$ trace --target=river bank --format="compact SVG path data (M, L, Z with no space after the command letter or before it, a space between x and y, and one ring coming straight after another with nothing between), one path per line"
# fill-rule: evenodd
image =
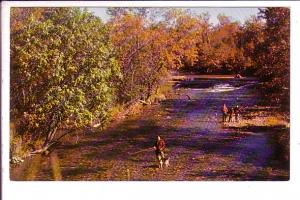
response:
M228 122L224 125L229 128L238 130L242 132L253 131L264 131L268 133L269 137L271 143L278 148L278 154L284 158L284 160L288 161L290 156L290 135L289 131L290 125L290 116L286 113L280 112L277 107L261 106L257 106L245 108L238 122Z
M113 124L103 131L86 132L82 134L67 137L55 152L56 156L45 156L36 161L26 162L18 167L11 170L11 180L56 180L55 177L61 177L61 180L71 180L118 181L122 180L147 181L176 181L225 180L289 180L289 157L285 158L282 154L288 146L283 146L279 143L272 133L281 133L281 129L276 130L276 126L271 125L272 132L262 126L242 128L242 124L247 122L242 120L239 124L222 124L221 119L220 107L224 102L230 106L238 104L245 108L243 115L243 120L255 120L247 117L261 111L250 112L260 100L259 94L254 87L250 87L254 80L236 80L231 78L221 79L215 77L205 78L198 77L191 79L187 79L172 84L177 85L166 98L158 104L145 105L139 114L127 116L118 123ZM156 162L154 152L149 150L153 145L158 134L166 140L167 146L166 154L170 157L170 167L160 170ZM35 175L28 179L25 175L35 170ZM54 171L60 171L60 176L54 176ZM60 170L54 170L58 165ZM289 128L285 129L289 135ZM260 123L265 124L266 120Z

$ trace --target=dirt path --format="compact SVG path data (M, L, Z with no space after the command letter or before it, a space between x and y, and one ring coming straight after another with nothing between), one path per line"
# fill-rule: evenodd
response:
M238 104L244 106L254 106L257 102L257 92L244 86L253 83L249 81L238 81L230 79L200 79L193 77L193 80L183 82L177 90L166 100L159 105L147 106L140 116L130 117L120 124L110 128L103 133L91 133L81 138L79 144L74 144L71 139L57 150L63 180L148 180L152 181L167 180L289 180L289 166L279 153L278 146L272 142L272 134L277 134L270 130L254 131L227 128L221 122L220 107L224 102L229 105ZM153 150L135 153L153 146L157 135L163 136L167 143L167 149L166 153L170 158L170 167L162 170L157 168ZM49 162L50 158L45 157L40 164L40 170L34 180L52 180L52 172ZM11 177L16 180L21 179L12 172ZM189 95L190 99L185 95Z

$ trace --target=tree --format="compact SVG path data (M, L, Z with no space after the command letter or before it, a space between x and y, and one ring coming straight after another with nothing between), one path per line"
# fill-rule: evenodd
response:
M218 15L219 22L217 25L213 26L206 21L202 19L202 27L204 38L202 35L202 41L198 45L198 51L199 57L197 65L198 65L198 70L205 72L212 73L210 72L219 73L228 73L237 72L239 67L240 57L239 52L237 48L237 38L240 27L239 23L230 21L230 18L224 15Z
M187 65L193 66L196 62L198 58L197 45L200 39L201 33L201 24L198 16L195 16L190 13L189 10L177 9L172 9L163 14L164 18L163 24L165 29L166 41L167 47L165 51L163 56L165 61L165 65L169 68L178 69Z
M113 18L109 22L111 29L110 37L117 49L117 55L124 77L120 84L119 95L120 102L136 101L138 99L147 99L155 92L161 81L166 74L168 69L174 68L178 69L184 65L184 63L194 64L197 58L197 51L196 44L198 37L199 29L197 19L180 10L172 9L165 12L161 12L161 20L153 20L151 16L152 13L146 9L110 9L109 12Z
M114 50L108 36L108 29L100 20L87 12L79 9L63 8L49 8L45 9L39 8L38 16L34 9L26 9L28 18L20 18L20 22L10 24L13 28L11 32L11 119L19 121L19 134L28 137L30 141L43 141L42 149L47 149L53 141L62 137L56 135L58 129L66 125L79 128L90 124L93 120L98 119L104 124L114 100L115 82L121 77L119 66L114 56ZM12 9L12 17L20 11ZM16 24L22 25L15 28Z
M263 30L264 38L264 42L256 47L256 53L257 57L256 61L258 66L260 67L258 71L258 75L263 83L264 85L266 94L274 98L269 98L277 101L276 102L288 107L289 101L290 60L289 62L290 54L290 10L287 8L277 8L273 8L260 9L260 18L265 19L265 25Z
M256 51L257 46L258 46L264 41L263 28L264 24L263 24L262 20L255 16L253 16L245 22L238 34L238 39L237 46L242 55L240 66L243 66L243 70L246 74L251 75L252 75L257 71L259 67L256 62L255 62L257 58Z
M145 22L145 17L137 15L129 11L125 10L122 14L116 14L110 23L111 28L110 37L117 51L117 57L120 64L122 73L124 78L121 81L118 94L120 102L126 102L135 101L141 98L146 91L146 84L151 75L147 77L147 70L150 70L150 63L148 59L151 53L152 49L148 49L152 45L155 38L151 35L151 31L147 28Z

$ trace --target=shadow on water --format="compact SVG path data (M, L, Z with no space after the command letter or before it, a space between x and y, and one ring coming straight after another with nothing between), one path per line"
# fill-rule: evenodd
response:
M15 176L11 176L11 180L18 180L14 177L19 177L19 180L92 180L96 179L105 180L122 179L135 180L160 179L159 175L146 174L157 169L153 150L146 151L139 154L134 154L141 150L153 147L157 135L163 136L167 143L167 154L174 158L178 159L173 162L177 165L183 164L187 167L177 170L172 180L180 180L185 176L176 173L185 170L187 180L202 177L213 180L224 179L259 180L285 180L287 176L278 173L274 175L264 170L244 171L240 169L231 170L229 165L217 170L209 170L204 163L198 162L204 166L192 165L197 161L189 162L190 157L211 156L207 159L229 159L223 165L230 163L239 166L248 165L256 169L264 169L271 168L275 170L281 170L288 171L289 162L283 159L283 147L275 141L279 140L272 133L286 131L279 127L271 127L271 128L251 126L244 129L224 128L220 122L220 106L226 103L229 107L237 104L251 107L257 104L257 97L246 85L253 84L253 80L217 79L195 79L180 82L179 92L168 99L164 100L154 112L146 112L137 118L127 118L123 122L104 131L86 135L80 139L80 143L74 144L67 141L48 156L36 156L25 161L20 170ZM214 92L201 91L197 89L208 89ZM218 91L214 90L216 84L223 85L217 87ZM128 166L131 171L125 172ZM145 177L140 174L146 173ZM228 89L231 91L222 91Z
M148 168L153 169L157 169L158 167L159 166L154 164L152 165L146 165L142 167L145 168L150 169Z
M206 170L208 171L204 171L193 173L190 175L193 177L208 177L208 179L215 180L233 180L252 181L266 181L266 180L270 181L274 180L275 181L286 181L290 179L284 175L277 175L273 176L271 175L266 171L255 171L251 174L242 171L230 170L222 170L212 171Z
M64 170L62 174L64 176L62 177L68 178L80 175L89 175L93 174L97 175L99 172L104 171L104 169L100 167L95 168L91 168L83 166L79 166L70 168Z
M198 135L192 139L184 139L178 140L178 138L169 140L169 144L175 148L179 146L194 151L199 151L204 153L212 153L218 157L225 157L230 155L234 155L237 162L246 164L250 164L258 168L269 168L275 170L289 171L289 158L285 158L286 152L285 147L278 143L280 134L284 128L279 126L267 127L269 126L249 126L243 129L239 128L226 129L228 131L219 130L214 127L205 128L195 126L188 129L177 130L180 132L186 132ZM257 104L258 98L256 94L251 92L255 87L256 81L224 80L213 80L194 79L190 80L186 80L179 84L181 88L188 89L190 95L194 101L192 103L188 103L183 107L180 108L181 112L189 113L186 120L191 124L195 122L199 123L205 127L210 120L195 120L195 118L202 116L201 112L205 112L204 117L209 111L210 114L220 112L218 107L224 103L230 106L236 105L236 104L251 108ZM289 176L278 174L269 179L262 171L261 174L254 175L248 178L244 176L244 180L287 180ZM222 175L223 172L216 172L211 171L196 174L199 176L205 176L209 173L211 178ZM242 175L238 172L229 173L228 177L238 177ZM171 110L171 102L164 105L169 110ZM255 107L255 111L262 111L267 108L259 108ZM208 135L218 135L215 139L211 136L205 137ZM217 133L211 132L211 128L217 130ZM173 114L173 110L168 114ZM202 106L201 108L197 104Z

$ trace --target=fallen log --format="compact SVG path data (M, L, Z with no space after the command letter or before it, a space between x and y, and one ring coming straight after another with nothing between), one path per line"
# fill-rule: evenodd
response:
M151 104L147 102L142 100L137 100L141 103L147 105L151 105Z

